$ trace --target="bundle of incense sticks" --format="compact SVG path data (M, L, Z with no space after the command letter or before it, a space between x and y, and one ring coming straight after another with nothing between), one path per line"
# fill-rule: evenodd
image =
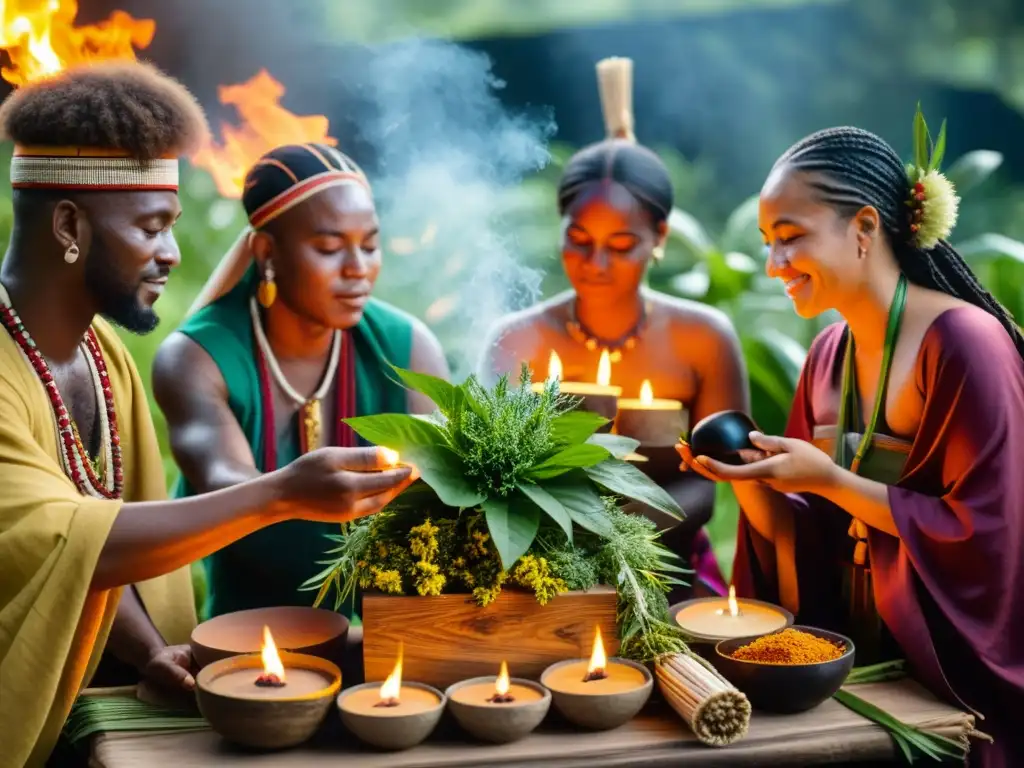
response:
M661 692L669 704L683 719L702 743L712 746L727 746L744 737L748 732L752 707L746 696L732 685L706 662L693 654L684 652L664 657L656 662L656 675Z

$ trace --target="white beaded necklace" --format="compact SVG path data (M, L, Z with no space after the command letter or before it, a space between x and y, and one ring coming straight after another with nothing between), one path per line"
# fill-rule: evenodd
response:
M280 388L300 409L300 423L304 429L302 435L305 439L304 451L312 450L320 446L321 422L321 401L326 395L336 375L339 361L342 338L342 331L334 331L330 356L324 376L317 390L308 398L297 392L286 379L275 357L260 321L258 306L255 298L250 298L250 312L255 336L262 354L275 381ZM267 427L273 430L273 425Z

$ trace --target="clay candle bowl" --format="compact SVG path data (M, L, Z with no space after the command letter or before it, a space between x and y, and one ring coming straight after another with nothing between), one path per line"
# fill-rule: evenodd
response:
M763 711L788 714L810 710L828 699L839 690L854 665L855 651L853 642L843 635L805 626L794 626L792 628L830 641L846 649L838 659L815 663L794 665L749 661L732 658L731 654L756 638L736 638L719 642L715 648L713 663L722 675L748 697L752 706Z
M193 657L200 668L217 660L243 654L260 653L263 642L263 626L272 626L277 647L283 650L320 657L338 664L343 662L349 623L345 617L332 611L303 607L282 606L247 610L221 615L200 624L193 631L190 644Z
M680 603L670 608L670 614L685 633L696 643L713 644L723 640L741 637L750 638L784 629L793 623L794 616L782 607L758 600L736 598L734 586L730 586L728 598L719 597L694 599Z
M639 399L619 399L615 427L616 433L639 441L643 447L673 447L686 430L687 418L682 402L675 400L654 398L650 380L645 380L642 385Z
M582 399L582 403L578 407L584 410L596 413L611 421L615 419L618 408L618 399L621 394L621 387L610 385L611 365L608 351L604 349L599 361L596 383L562 381L562 364L556 352L552 351L550 355L548 373L546 381L532 383L533 392L542 392L547 381L554 379L559 381L559 391L563 394ZM599 431L608 431L611 427L610 423Z
M341 673L336 665L319 657L277 651L269 631L265 629L266 640L262 653L231 657L206 665L196 676L196 693L199 709L214 731L230 741L245 746L263 749L280 749L295 746L308 740L322 723L341 684Z
M724 463L738 465L743 463L738 452L743 449L756 449L749 437L750 431L757 431L757 427L751 418L741 411L732 410L711 414L700 421L694 426L689 439L690 448L694 457L704 455Z
M507 664L503 661L498 677L478 677L455 683L447 689L448 707L458 724L468 733L482 740L494 743L505 743L517 740L532 732L545 718L551 703L551 692L534 681L509 677Z
M615 728L632 719L642 708L650 696L653 686L652 674L642 665L626 659L606 657L599 628L597 629L591 659L570 660L556 663L547 668L541 677L541 683L551 690L555 708L572 723L593 730L606 730Z
M341 693L336 700L341 719L347 729L363 742L379 748L391 750L404 750L419 744L433 732L443 712L446 702L445 696L432 687L419 683L402 682L402 656L400 651L394 670L382 685L374 682L356 686Z

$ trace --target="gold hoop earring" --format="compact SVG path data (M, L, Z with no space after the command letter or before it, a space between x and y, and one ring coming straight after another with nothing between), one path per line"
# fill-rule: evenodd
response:
M257 298L259 302L265 309L269 309L276 299L277 293L277 287L274 278L274 272L272 262L268 259L265 266L263 277L259 285L257 293Z
M76 242L73 241L67 248L64 255L64 261L68 264L72 264L76 262L80 254L80 249Z
M659 261L663 259L665 255L665 251L664 246L659 245L652 248L652 255L655 260Z

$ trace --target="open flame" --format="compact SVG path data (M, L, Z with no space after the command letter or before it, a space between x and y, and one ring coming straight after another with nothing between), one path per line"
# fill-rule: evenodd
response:
M266 152L281 145L313 142L334 146L338 141L328 135L328 119L323 115L299 116L279 105L286 88L265 70L261 70L255 76L245 83L219 87L218 94L221 103L235 107L242 120L241 126L221 125L222 144L218 145L211 140L197 151L191 159L194 165L211 173L221 195L230 198L241 198L246 171Z
M378 446L378 454L382 462L383 463L388 466L397 466L400 461L400 454L396 451L382 446Z
M15 87L53 75L69 67L91 61L136 58L135 50L147 47L153 39L156 27L154 20L139 20L122 11L115 11L106 21L81 27L73 26L78 8L77 0L0 0L0 47L8 53L10 65L0 69L3 78Z
M607 664L607 659L600 630L600 628L596 627L592 653L590 659L587 671L587 679L593 679L596 677L603 677Z
M556 380L561 381L563 374L562 362L556 352L553 349L550 354L549 360L547 380Z
M263 646L261 651L261 655L264 671L264 675L269 678L275 678L278 682L283 684L285 681L285 674L284 667L273 639L268 626L265 625L263 629Z
M398 657L393 671L382 685L380 689L380 698L382 702L397 704L400 699L401 682L402 678L403 648L403 644L400 643Z
M653 390L649 379L645 379L642 385L639 399L642 406L649 406L653 404L654 397L653 396Z
M497 698L503 698L508 696L510 689L510 679L506 661L502 660L500 671L495 683L495 693Z
M739 615L739 609L736 597L734 585L730 585L728 599L728 608L731 616L736 617Z
M599 362L597 376L597 384L601 386L609 386L611 378L611 364L609 352L606 348L602 353Z

